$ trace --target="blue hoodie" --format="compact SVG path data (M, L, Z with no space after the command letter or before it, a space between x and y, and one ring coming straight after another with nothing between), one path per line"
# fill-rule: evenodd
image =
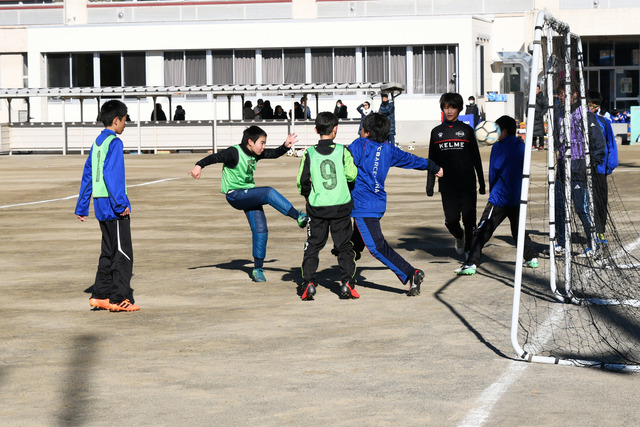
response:
M358 138L350 144L348 148L352 154L354 162L358 169L358 174L351 194L354 206L350 217L369 217L380 218L385 214L387 197L385 189L385 181L390 167L399 167L409 169L427 170L434 173L439 171L440 167L430 160L410 154L386 142L382 143L363 138Z
M609 175L618 165L618 154L617 145L611 123L607 118L596 114L597 119L605 139L605 156L603 162L597 166L597 173Z
M130 202L126 193L125 170L124 166L123 143L117 136L111 141L104 163L104 181L109 193L109 197L104 197L94 198L94 210L97 221L105 221L118 219L120 215L128 206L131 211ZM80 190L75 212L76 215L88 216L89 210L89 205L92 194L92 158L93 144L92 148L85 163ZM105 128L95 141L100 146L107 136L116 134L112 131Z
M521 195L522 178L525 149L525 145L522 140L515 136L508 136L492 146L490 157L489 170L489 183L490 193L488 201L492 205L506 208L519 206Z

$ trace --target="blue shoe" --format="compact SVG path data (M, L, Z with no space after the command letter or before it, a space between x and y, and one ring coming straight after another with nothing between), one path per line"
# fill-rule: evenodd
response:
M608 240L605 237L603 233L597 233L596 236L596 243L600 245L603 245L608 244Z
M301 228L305 228L307 226L309 219L308 215L302 211L299 211L298 214L297 222L299 227Z
M590 248L587 247L581 254L577 255L578 258L587 258L594 257L595 255L595 251Z
M262 268L254 268L251 275L254 281L257 282L266 282L266 279L264 275L263 270Z

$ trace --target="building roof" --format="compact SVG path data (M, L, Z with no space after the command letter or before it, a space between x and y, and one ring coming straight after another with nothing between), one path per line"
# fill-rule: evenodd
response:
M301 84L262 84L228 85L169 86L138 86L116 87L87 87L65 88L0 88L0 99L41 97L54 98L92 98L115 95L148 97L153 96L172 96L188 94L211 94L215 96L237 95L261 93L269 94L286 95L333 93L342 93L348 91L369 91L373 97L380 92L389 92L397 96L405 89L404 85L397 83L323 83Z

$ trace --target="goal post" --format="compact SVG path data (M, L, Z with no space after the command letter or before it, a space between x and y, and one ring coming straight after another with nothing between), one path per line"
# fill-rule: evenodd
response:
M579 36L571 32L568 24L557 20L546 11L541 11L536 17L526 120L525 154L523 168L515 269L511 335L511 342L519 360L564 365L587 366L640 372L640 240L618 193L612 175L605 176L605 190L594 186L595 167L601 162L602 151L596 146L598 119L587 109L582 44ZM546 116L548 140L545 166L541 168L539 159L532 167L532 152L537 84L543 85L549 107ZM540 267L533 272L523 269L525 230L535 237L535 243L541 251ZM604 214L608 239L604 238L605 226L597 222Z

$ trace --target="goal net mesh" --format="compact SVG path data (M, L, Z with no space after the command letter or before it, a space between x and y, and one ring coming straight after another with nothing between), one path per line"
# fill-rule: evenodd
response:
M540 253L539 268L522 270L517 323L517 340L525 354L565 360L575 364L640 365L640 237L630 218L614 178L617 173L598 175L594 165L603 160L597 144L597 136L590 122L585 96L580 39L568 32L568 27L545 19L539 50L539 68L531 72L531 85L540 85L550 107L545 116L547 131L546 152L531 156L526 228ZM531 146L532 136L527 135L527 143ZM533 114L529 114L527 120L534 120ZM530 110L535 100L529 100Z

